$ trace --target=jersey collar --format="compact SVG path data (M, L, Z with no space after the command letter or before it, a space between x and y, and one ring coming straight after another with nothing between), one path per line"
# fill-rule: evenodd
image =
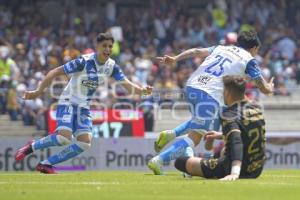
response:
M110 58L106 59L108 60L104 62L106 63L102 63L97 59L97 55L95 52L94 54L93 58L94 56L94 60L97 68L98 67L99 67L104 65L108 62Z

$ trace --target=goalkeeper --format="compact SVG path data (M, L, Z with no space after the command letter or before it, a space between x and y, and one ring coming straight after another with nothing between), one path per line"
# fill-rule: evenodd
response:
M225 153L221 158L215 159L210 159L206 160L198 157L180 157L175 162L175 167L179 170L194 176L198 176L208 178L217 178L223 180L233 181L239 178L255 178L259 177L263 169L265 158L265 123L261 108L256 104L251 102L245 98L245 89L246 81L243 77L237 76L226 76L223 78L224 86L224 97L225 103L228 107L224 109L221 115L223 134L215 131L208 132L205 138L208 142L214 139L225 139Z

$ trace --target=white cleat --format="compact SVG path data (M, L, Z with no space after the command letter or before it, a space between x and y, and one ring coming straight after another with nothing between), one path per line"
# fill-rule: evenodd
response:
M192 176L186 173L182 173L183 178L192 178Z
M156 156L155 157L151 159L148 163L148 168L153 171L154 174L157 175L162 175L164 174L162 168L162 163L159 158L160 157Z

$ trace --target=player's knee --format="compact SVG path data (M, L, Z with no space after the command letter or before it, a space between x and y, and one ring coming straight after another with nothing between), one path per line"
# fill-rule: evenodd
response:
M189 133L188 136L194 143L195 147L196 146L200 143L202 136L202 135L194 131L193 131Z
M71 140L68 138L62 135L58 134L57 134L56 138L59 144L62 145L66 145L71 143Z
M174 164L176 169L183 172L188 173L186 167L187 160L190 158L185 156L183 157L179 157L181 158L176 159L175 164Z
M92 139L92 138L91 134L85 133L86 134L82 134L76 137L77 141L88 143L91 143Z
M61 136L69 140L73 139L72 138L72 133L68 130L59 130L57 134L57 136Z
M75 144L83 151L87 150L91 147L91 143L84 142L78 141L76 141Z

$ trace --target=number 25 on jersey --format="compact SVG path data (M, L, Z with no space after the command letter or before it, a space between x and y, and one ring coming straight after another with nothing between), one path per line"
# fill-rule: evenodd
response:
M220 55L216 55L215 57L216 61L214 62L209 66L205 69L205 73L206 72L213 75L217 77L221 76L224 72L224 64L225 66L226 62L228 63L232 63L232 61L231 60Z

